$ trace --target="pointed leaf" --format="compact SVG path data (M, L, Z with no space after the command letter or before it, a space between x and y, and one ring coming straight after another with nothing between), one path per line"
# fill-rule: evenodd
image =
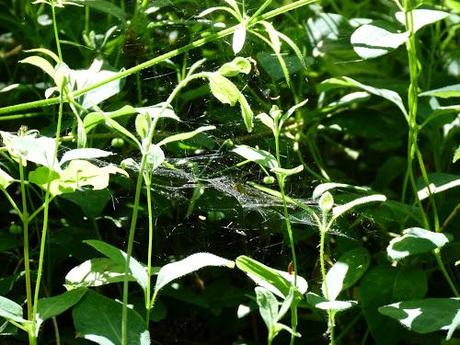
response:
M121 326L122 304L112 300L93 291L89 290L86 294L74 308L72 312L74 323L78 336L101 345L121 345ZM150 336L148 331L145 326L145 322L137 312L128 308L128 323L127 336L129 345L150 345Z
M256 296L256 300L259 307L259 311L262 318L264 322L269 330L273 328L273 327L277 321L278 317L278 302L275 296L268 290L259 286L255 288Z
M243 157L245 159L256 163L264 167L269 168L277 168L278 164L275 157L270 153L266 151L258 149L245 145L237 145L232 151Z
M244 24L239 24L235 31L234 32L232 40L232 48L235 55L239 53L242 49L246 40L246 28Z
M380 313L396 320L410 330L421 334L425 334L441 330L446 330L450 332L452 328L458 327L458 315L460 308L460 298L427 298L429 299L414 300L395 303L389 305L383 306L378 309Z
M15 302L7 298L0 296L0 317L2 317L8 320L10 320L21 323L27 323L28 321L23 318L23 310L21 306Z
M333 213L334 218L336 218L340 216L357 206L363 205L368 203L377 202L383 202L387 200L386 196L380 194L376 194L374 195L367 196L359 198L358 198L346 204L334 207L332 211Z
M423 27L427 25L435 23L448 17L450 13L442 11L429 9L415 9L411 11L413 20L414 32L416 32ZM395 14L396 19L403 25L405 25L405 12L400 11ZM410 15L410 12L407 14Z
M159 142L157 145L162 146L172 142L180 141L184 141L192 138L198 134L206 131L215 130L216 128L217 127L210 125L212 126L203 126L196 129L192 131L177 134L167 137Z
M442 233L438 233L427 230L421 228L413 227L404 230L402 235L391 240L387 248L387 254L390 259L395 260L400 260L411 255L419 254L429 252L437 248L441 248L449 242L451 236Z
M249 60L245 58L241 57L236 57L230 62L224 64L219 68L218 72L222 75L226 77L232 77L236 76L241 73L244 74L249 74L251 70L251 64Z
M228 104L234 106L238 101L240 97L240 92L236 86L228 79L216 71L215 73L209 73L208 77L210 89L212 93L221 103Z
M111 152L93 148L79 148L81 149L76 149L65 152L60 161L60 165L68 161L76 159L93 159L107 157L114 154Z
M176 279L205 267L214 266L223 266L233 268L234 266L234 262L209 253L196 253L176 262L170 263L162 267L158 273L158 274L155 286L155 293L172 281Z
M441 98L445 98L460 97L460 84L454 84L456 85L452 85L440 88L427 91L420 93L419 96L428 96Z

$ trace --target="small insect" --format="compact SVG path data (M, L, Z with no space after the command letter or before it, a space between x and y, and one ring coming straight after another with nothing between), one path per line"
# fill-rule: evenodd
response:
M293 275L294 271L294 269L292 261L290 262L289 263L287 268L287 272L290 274L288 275Z

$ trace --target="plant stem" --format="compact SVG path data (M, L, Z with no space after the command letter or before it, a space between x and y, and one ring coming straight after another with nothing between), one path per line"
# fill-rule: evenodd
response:
M62 56L61 47L59 38L57 25L56 20L56 16L55 9L54 5L51 5L52 17L53 23L53 27L56 44L57 51L60 62L62 62L63 61Z
M405 20L406 29L410 34L408 41L406 42L406 46L408 57L410 76L410 83L408 93L409 117L409 122L407 175L414 191L415 197L424 219L425 227L429 229L430 225L422 204L419 198L413 168L413 160L416 155L423 178L425 184L428 189L431 203L432 203L434 216L434 225L436 233L440 231L438 213L435 199L431 192L427 173L423 162L423 158L417 143L419 127L417 123L418 99L418 80L420 72L419 63L417 59L417 50L415 36L414 24L412 8L412 0L405 0L404 4ZM438 266L455 296L460 296L444 265L439 249L433 251Z
M29 321L33 321L33 303L31 284L30 256L29 241L29 221L27 201L27 196L25 186L25 180L23 164L22 160L20 160L19 165L20 183L22 203L22 216L23 230L24 242L23 249L24 263L25 273L26 287L27 309L27 316Z
M148 277L145 297L146 317L146 324L148 328L150 318L151 308L150 300L151 296L151 286L152 266L152 262L153 240L153 212L152 208L151 187L151 180L150 176L146 176L144 179L146 190L147 201L148 219L148 250L147 269L147 273Z

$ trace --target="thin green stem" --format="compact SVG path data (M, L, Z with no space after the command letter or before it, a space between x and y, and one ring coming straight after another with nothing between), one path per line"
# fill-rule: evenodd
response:
M58 56L60 61L63 61L61 47L58 33L58 29L56 20L56 16L55 9L54 5L51 5L52 17L53 23L53 27L56 45Z
M144 180L145 185L146 189L147 202L148 218L148 248L147 269L147 273L148 277L145 297L146 317L146 324L148 328L150 318L151 308L150 300L151 296L151 287L152 265L152 256L154 236L153 231L153 214L151 192L151 180L149 175Z
M19 208L16 203L12 198L6 189L2 188L0 188L0 189L3 193L7 199L10 203L14 210L15 210L21 221L23 221L23 216L22 212ZM29 223L31 219L31 217L30 216L29 219Z
M25 186L25 182L24 169L22 160L20 160L19 165L20 184L22 204L22 212L23 234L24 238L23 253L24 258L25 278L26 282L27 314L29 321L33 321L33 304L32 291L30 263L30 255L29 232L29 222L27 200L27 195Z

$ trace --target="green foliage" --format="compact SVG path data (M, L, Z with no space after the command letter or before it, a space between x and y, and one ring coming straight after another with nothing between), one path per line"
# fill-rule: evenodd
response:
M459 340L459 214L460 71L459 6L456 1L369 1L259 0L255 1L127 0L6 0L0 3L0 196L0 343L33 345L97 343L103 345L192 344L320 344L328 340L330 345L353 344L457 344Z

